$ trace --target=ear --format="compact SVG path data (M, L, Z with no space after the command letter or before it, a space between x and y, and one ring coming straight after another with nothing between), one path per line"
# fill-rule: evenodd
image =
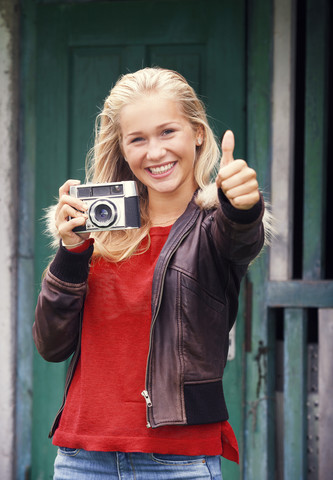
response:
M204 130L202 126L200 126L202 125L198 126L196 133L196 146L201 146L203 142L204 138Z

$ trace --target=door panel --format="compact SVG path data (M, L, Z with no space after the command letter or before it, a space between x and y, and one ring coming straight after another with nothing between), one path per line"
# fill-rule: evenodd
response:
M237 142L236 156L245 156L245 54L244 1L179 1L171 0L157 2L145 1L69 4L39 3L37 7L37 69L36 82L37 90L36 175L36 226L35 261L36 283L39 287L42 273L52 253L47 238L43 235L44 225L40 220L46 207L55 202L59 187L68 177L84 180L85 155L92 144L95 118L107 94L119 75L149 65L157 65L177 70L186 77L205 101L217 136L227 128L233 128ZM36 354L34 360L33 451L32 479L52 479L55 449L47 438L48 431L61 400L67 364L49 365ZM242 345L243 327L240 323L236 337L236 356L227 366L225 390L233 425L241 445L242 409ZM227 478L236 480L239 476L239 468L230 462L224 462L224 471ZM242 301L240 319L242 319Z
M113 84L121 73L122 49L118 47L87 48L81 47L71 49L70 56L70 73L69 82L70 86L69 105L69 136L68 140L69 148L69 170L68 175L75 178L79 175L80 180L84 180L84 160L88 150L93 146L93 128L96 115L103 105L103 100Z

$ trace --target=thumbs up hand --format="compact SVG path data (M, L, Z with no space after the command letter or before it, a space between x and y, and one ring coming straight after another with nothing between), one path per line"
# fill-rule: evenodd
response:
M233 154L235 145L235 139L232 131L228 130L224 135L222 141L222 156L219 171L216 178L216 184L218 188L221 188L224 194L235 208L245 210L252 208L259 200L260 196L258 186L255 170L249 167L245 161L240 159L234 160Z

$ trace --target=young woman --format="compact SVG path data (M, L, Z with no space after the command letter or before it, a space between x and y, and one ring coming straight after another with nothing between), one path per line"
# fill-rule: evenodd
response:
M60 362L73 354L66 381L64 400L50 433L59 449L55 464L55 480L96 479L222 479L220 455L238 462L237 442L230 425L223 390L222 379L227 357L229 332L236 318L240 282L249 264L261 250L264 240L262 218L264 208L255 173L243 160L233 160L234 138L231 131L225 133L222 143L222 158L214 184L210 179L218 160L219 150L207 121L204 107L184 78L175 72L158 68L148 68L121 77L108 96L97 122L95 144L90 161L88 179L94 183L135 180L139 190L142 227L138 229L77 234L72 229L85 224L87 206L82 200L69 195L69 187L79 183L70 179L59 189L59 202L49 219L50 228L56 231L60 246L44 277L37 305L33 334L38 351L47 361Z

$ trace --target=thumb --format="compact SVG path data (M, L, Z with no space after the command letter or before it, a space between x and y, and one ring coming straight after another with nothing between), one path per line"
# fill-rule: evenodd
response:
M221 146L222 150L221 167L229 164L233 162L234 160L233 154L235 145L235 140L233 132L231 130L227 130L224 135L223 137Z

